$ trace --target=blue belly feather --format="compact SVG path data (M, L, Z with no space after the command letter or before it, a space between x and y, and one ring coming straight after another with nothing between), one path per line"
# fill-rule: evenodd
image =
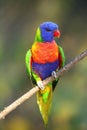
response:
M41 64L33 62L32 65L32 70L39 75L42 79L43 80L50 76L51 76L52 71L54 71L58 68L59 64L59 63L58 59L57 61L50 63Z

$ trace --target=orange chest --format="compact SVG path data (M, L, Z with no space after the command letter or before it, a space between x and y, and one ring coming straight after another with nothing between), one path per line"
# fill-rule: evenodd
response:
M34 43L34 45L32 47L32 57L34 62L38 63L42 63L53 62L57 60L58 58L59 53L57 44L56 44L54 40L52 43L46 42L48 43L36 43L38 42Z

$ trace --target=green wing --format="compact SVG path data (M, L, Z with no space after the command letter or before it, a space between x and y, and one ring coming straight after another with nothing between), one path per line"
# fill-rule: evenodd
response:
M65 64L65 55L63 50L61 46L59 46L59 59L60 63L59 67L62 68Z
M65 63L65 57L64 52L62 48L63 47L58 46L59 52L59 59L58 59L60 64L59 65L59 69L63 67ZM53 90L53 92L58 82L59 78L57 79L52 82L52 86Z
M29 49L26 54L26 65L27 71L30 77L31 77L32 67L31 69L32 59L32 54L30 49Z
M34 85L38 84L36 82L42 79L35 73L34 72L32 69L32 53L30 49L29 49L26 54L26 68L29 76L31 80L33 85Z

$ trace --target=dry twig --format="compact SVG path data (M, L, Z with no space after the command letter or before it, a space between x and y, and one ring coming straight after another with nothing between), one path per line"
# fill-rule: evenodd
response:
M12 111L15 109L24 102L37 92L39 91L39 90L38 86L37 86L33 88L18 99L11 104L12 105L7 106L4 110L0 112L0 119L4 119L6 115L7 115ZM80 54L77 56L70 62L57 72L57 78L62 75L62 74L70 69L73 65L77 63L81 60L87 56L87 50L84 51ZM47 78L47 79L43 81L43 85L45 85L50 82L54 80L54 78L52 77L51 77Z

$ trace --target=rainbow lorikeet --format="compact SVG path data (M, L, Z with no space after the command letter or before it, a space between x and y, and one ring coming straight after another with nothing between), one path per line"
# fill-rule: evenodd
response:
M48 117L50 110L52 99L52 94L58 81L59 80L55 78L55 80L54 81L49 83L45 86L43 86L42 81L43 80L52 75L55 77L56 77L56 75L55 71L57 71L62 67L64 66L65 58L63 50L59 45L57 45L54 39L54 37L60 37L60 32L58 28L58 25L54 23L49 21L50 22L45 22L41 24L40 25L37 30L36 33L35 39L31 49L29 49L26 55L26 64L27 70L33 85L38 85L39 89L40 88L39 92L37 92L37 103L39 106L39 107L45 126L48 122Z

